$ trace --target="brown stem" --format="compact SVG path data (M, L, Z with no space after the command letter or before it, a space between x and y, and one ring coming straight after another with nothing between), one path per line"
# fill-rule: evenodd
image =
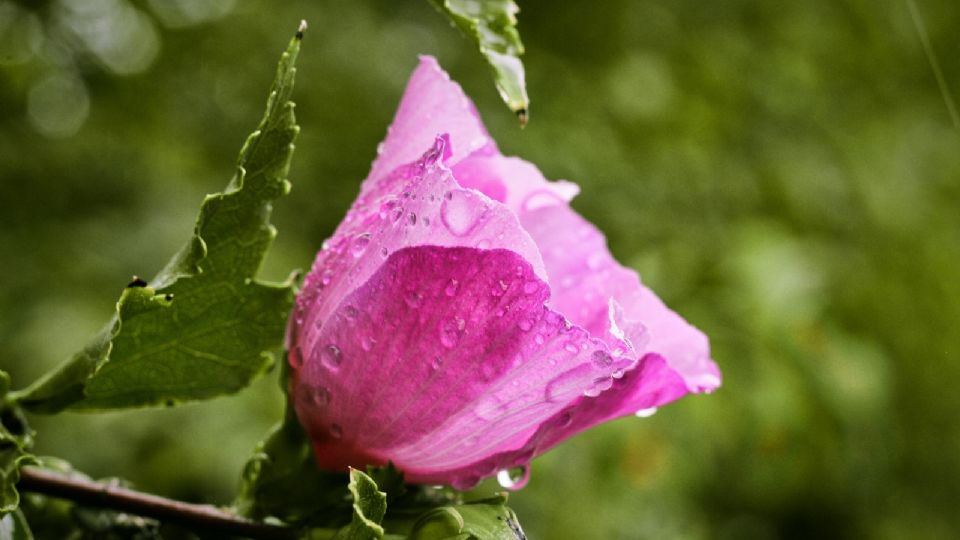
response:
M239 536L261 540L292 540L297 538L297 531L290 527L260 523L222 511L212 506L185 503L120 487L97 483L89 480L73 478L32 467L25 467L20 470L20 479L17 486L20 490L71 500L86 506L106 508L152 518L190 528Z

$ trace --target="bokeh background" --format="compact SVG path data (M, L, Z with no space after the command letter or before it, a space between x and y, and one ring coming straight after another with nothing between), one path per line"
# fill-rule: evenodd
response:
M424 1L283 2L216 0L0 0L0 364L21 387L78 349L107 320L120 290L133 274L152 276L187 237L202 195L223 188L245 136L257 123L278 55L301 17L311 22L301 57L295 98L302 131L292 169L293 195L276 204L274 220L281 232L262 274L279 280L293 268L305 268L353 199L420 52L434 54L471 95L503 150L536 162L549 178L576 180L583 188L574 206L607 233L611 249L678 311L707 333L726 380L714 395L687 398L645 419L627 418L591 430L535 461L531 485L510 499L532 539L953 538L960 536L960 202L960 129L950 103L960 95L960 4L953 0L812 0L807 2L650 0L522 2L520 18L532 105L530 125L523 131L498 98L481 56ZM32 418L39 452L64 457L93 476L123 476L145 490L190 500L228 503L249 450L281 413L274 372L238 396L167 410ZM931 56L941 65L945 90L939 87Z

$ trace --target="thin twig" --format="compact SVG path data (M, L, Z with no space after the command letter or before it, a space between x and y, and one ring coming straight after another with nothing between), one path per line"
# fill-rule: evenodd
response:
M930 40L927 30L917 6L914 0L906 0L907 5L914 25L920 39L925 54L930 65L949 114L955 128L960 130L960 114L958 114L956 106L951 95L945 78Z
M261 540L292 540L297 538L297 531L290 527L255 522L220 510L212 506L185 503L116 486L101 484L89 480L73 478L32 467L25 467L20 470L20 480L17 485L18 490L71 500L86 506L111 509L151 518L192 529L216 532Z

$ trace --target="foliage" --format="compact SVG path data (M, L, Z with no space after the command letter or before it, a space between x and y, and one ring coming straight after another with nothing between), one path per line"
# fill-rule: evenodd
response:
M435 7L466 35L478 44L481 53L493 70L495 82L502 99L519 117L521 124L526 124L529 110L529 100L526 89L524 66L519 59L524 51L516 26L517 22L515 15L519 9L513 0L431 0Z
M265 111L257 130L249 136L238 158L236 173L224 192L205 197L193 236L150 283L135 278L122 293L114 317L92 342L58 370L53 371L13 398L29 410L51 413L69 407L80 409L104 409L167 404L237 392L272 365L271 352L279 348L293 296L292 283L270 284L254 279L276 231L268 222L272 201L290 190L286 177L299 128L295 123L291 95L300 40L294 37L281 60Z

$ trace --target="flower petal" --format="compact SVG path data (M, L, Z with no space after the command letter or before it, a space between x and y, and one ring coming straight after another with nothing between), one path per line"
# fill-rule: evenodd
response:
M447 162L452 166L477 150L489 145L496 147L480 120L474 104L468 99L458 84L450 80L449 75L441 69L434 57L421 55L419 64L409 80L400 105L385 139L378 148L378 155L373 164L362 191L367 191L372 185L401 166L417 159L424 149L431 145L438 134L447 133L452 143L452 152Z
M684 379L691 392L709 391L721 385L719 370L710 358L708 341L705 335L663 304L655 294L641 283L637 273L622 266L610 254L603 234L568 206L556 205L522 213L521 222L537 243L545 263L553 292L551 306L596 336L613 341L621 331L628 339L637 353L654 352L662 356ZM611 298L615 301L611 310Z
M433 147L417 162L397 169L359 197L337 230L320 251L297 299L297 306L288 335L290 343L303 343L296 337L302 328L310 328L327 320L345 296L367 281L391 253L401 248L420 245L465 246L492 249L502 248L513 251L532 264L535 273L546 281L546 272L535 244L509 209L478 192L461 188L440 159L449 147L446 137L437 137Z
M300 352L308 361L294 371L292 389L296 408L314 443L318 459L323 467L335 468L393 461L412 482L453 482L468 486L474 480L476 462L486 463L482 476L495 472L500 463L489 462L489 457L521 448L546 420L564 410L598 385L608 388L615 372L631 368L634 360L612 357L607 345L544 306L550 290L521 256L511 251L459 247L419 246L394 251L368 281L348 295L321 327L307 326L309 348ZM466 471L451 478L451 471Z

